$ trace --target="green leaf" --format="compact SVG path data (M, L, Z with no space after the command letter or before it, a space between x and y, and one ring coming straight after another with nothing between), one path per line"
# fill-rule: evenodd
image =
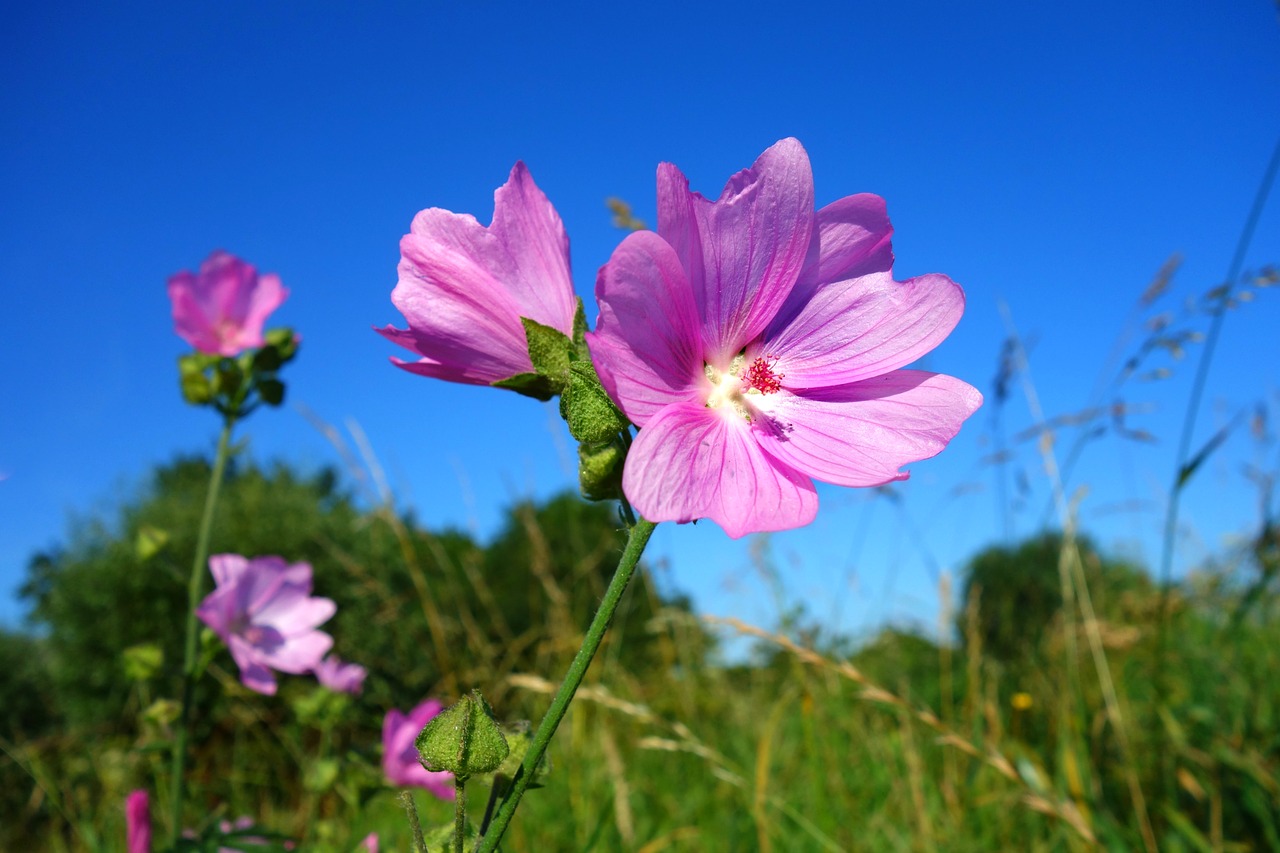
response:
M556 390L547 378L536 373L522 373L491 383L491 387L504 388L543 401L549 400L557 394Z
M563 418L567 421L571 433L577 441L599 443L609 441L625 428L628 422L609 397L589 361L574 361L570 368L568 382L562 393L560 410Z
M268 346L275 349L283 363L292 360L296 355L299 344L299 340L294 331L286 326L269 330L265 333L264 338Z
M165 530L149 525L142 525L138 531L135 542L135 551L140 561L147 561L166 546L169 541L169 535Z
M125 649L123 653L123 660L125 675L131 681L145 681L154 677L160 670L163 665L164 655L161 647L153 643L147 643L132 646Z
M1237 415L1234 419L1213 436L1190 461L1183 465L1179 472L1176 488L1181 488L1194 474L1199 468L1225 441L1231 432L1241 421L1241 416Z

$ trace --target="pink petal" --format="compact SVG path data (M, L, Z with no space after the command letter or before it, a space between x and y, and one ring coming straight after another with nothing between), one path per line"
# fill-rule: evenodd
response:
M332 617L336 611L336 604L330 599L319 597L308 597L299 592L295 596L296 588L286 585L281 588L281 595L272 601L262 610L253 615L253 621L258 624L269 624L287 636L296 635L315 628Z
M672 164L662 164L658 171L658 233L673 246L688 276L703 325L703 339L712 362L725 362L761 333L782 306L804 264L813 229L813 181L808 156L796 139L784 139L767 149L750 168L730 178L717 202L689 191L687 178Z
M624 493L639 512L648 520L686 522L702 518L714 519L732 539L752 532L788 529L812 522L817 510L817 496L810 478L763 454L747 421L731 409L709 409L697 403L680 403L662 409L641 430L626 459L623 481Z
M222 345L214 331L204 306L196 296L196 277L188 271L182 271L169 278L167 288L172 307L172 314L177 334L198 350L209 353L219 353Z
M816 479L839 485L858 487L874 486L908 477L900 466L937 455L958 432L963 422L981 405L982 396L976 389L953 377L916 370L900 370L868 380L843 386L792 393L783 390L769 408L775 429L756 429L759 444L770 457Z
M245 572L249 564L249 560L238 554L218 554L209 557L209 568L217 586L221 587L235 583Z
M250 689L265 695L274 695L278 689L273 672L267 665L258 649L249 644L237 635L232 634L227 641L228 647L239 669L242 683Z
M149 796L145 790L133 790L126 799L127 853L151 853L152 831L149 806Z
M495 213L492 227L482 227L474 217L434 208L421 211L414 219L410 233L402 239L398 282L391 299L408 321L408 330L385 327L380 334L422 356L421 362L395 362L408 371L471 384L487 384L532 370L520 317L526 317L571 335L576 302L569 270L568 240L556 211L535 184L523 163L516 163L507 182L495 192Z
M507 182L495 192L495 212L490 231L506 249L506 256L515 262L505 280L520 309L520 315L572 335L572 326L577 304L570 271L569 241L560 217L544 193L537 187L524 163L516 162Z
M827 387L861 381L893 371L908 364L935 348L958 323L964 308L964 294L960 287L944 275L931 274L895 283L890 273L884 271L820 288L789 323L763 342L761 351L778 358L777 369L785 375L785 386L792 389Z
M676 254L667 242L653 232L641 231L627 236L599 272L596 289L600 310L596 331L586 334L590 351L605 388L631 421L642 426L663 406L690 398L691 390L704 374L698 315L689 286Z
M263 655L262 659L265 664L276 670L293 674L300 674L312 671L320 662L332 647L334 639L324 632L312 630L300 635L286 636L284 644Z
M815 227L804 266L782 309L770 324L765 337L770 336L787 324L808 302L820 287L877 272L888 272L894 263L891 242L893 230L888 217L884 200L877 195L865 193L845 197L819 210L815 215Z
M242 327L239 341L242 347L262 347L265 343L262 333L267 317L285 301L289 292L283 285L277 274L264 274L257 279L257 286L248 291L247 303L244 307Z

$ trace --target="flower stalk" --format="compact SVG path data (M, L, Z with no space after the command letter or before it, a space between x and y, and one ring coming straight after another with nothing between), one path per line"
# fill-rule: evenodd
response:
M476 847L477 853L493 853L497 848L524 793L533 779L550 743L589 667L601 643L656 524L640 518L629 530L628 540L618 565L587 632L582 646L574 658L563 681L532 739L527 752L495 817Z
M176 846L181 837L186 750L191 707L197 671L197 609L201 600L213 518L230 452L230 441L236 418L234 414L227 414L224 418L198 535L196 550L188 583L188 603L184 647L183 679L180 714L176 733L172 763L171 798L172 804L171 842Z

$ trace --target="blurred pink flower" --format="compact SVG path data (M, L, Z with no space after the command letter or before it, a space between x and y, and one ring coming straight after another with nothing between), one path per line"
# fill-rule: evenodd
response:
M818 504L813 478L846 486L874 486L908 477L899 466L938 454L983 400L976 389L950 376L902 368L936 347L958 322L964 308L963 290L944 275L931 274L896 283L892 276L891 228L882 198L868 194L847 196L814 213L812 174L807 154L798 141L786 138L765 151L751 168L732 176L716 202L690 191L686 177L671 163L658 168L658 231L627 235L598 275L599 323L587 339L603 384L623 411L641 429L626 459L622 489L635 508L651 521L715 520L730 536L802 526L814 519Z
M379 837L375 831L366 836L362 841L362 846L367 853L379 853Z
M150 853L151 847L152 830L150 821L149 796L145 790L133 790L127 797L125 805L127 834L127 853Z
M197 275L185 270L169 278L168 287L176 333L202 353L234 357L245 349L264 346L263 327L268 315L282 304L288 294L276 274L259 275L253 266L221 250L215 250L203 263Z
M320 684L332 691L355 694L361 691L363 682L367 676L367 670L359 664L344 662L335 655L329 655L315 667L314 672Z
M332 637L315 629L334 614L336 607L330 599L311 597L312 569L307 563L288 564L280 557L271 556L249 559L233 553L210 557L209 566L217 585L201 604L196 614L225 641L240 670L242 682L252 690L270 695L277 691L273 670L296 674L314 671L332 645Z
M439 700L428 699L411 710L407 716L396 709L389 711L384 719L383 736L383 767L385 775L392 785L423 788L441 799L452 800L455 794L452 774L445 772L429 772L421 764L415 745L416 739L428 722L443 710L443 704Z
M410 233L402 237L399 279L391 300L409 322L406 331L389 326L376 330L389 340L418 354L421 358L410 363L393 357L391 362L410 372L462 383L486 385L533 370L521 316L572 336L576 302L570 272L568 239L558 213L533 180L526 166L518 161L505 184L496 191L492 225L482 227L473 216L435 208L423 210L414 218Z

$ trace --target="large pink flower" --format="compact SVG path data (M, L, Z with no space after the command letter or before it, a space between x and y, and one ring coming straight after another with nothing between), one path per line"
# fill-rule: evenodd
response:
M652 521L714 519L730 536L806 525L818 510L813 478L844 486L873 486L908 477L899 466L938 454L982 401L978 390L950 376L902 368L938 345L958 322L965 302L961 288L942 274L893 281L890 225L882 198L868 194L847 196L814 213L812 172L800 142L786 138L765 151L752 167L733 176L716 202L690 191L686 177L671 163L658 168L658 231L629 234L598 275L599 323L587 339L604 386L628 417L641 428L626 460L622 489L635 507Z
M415 741L428 722L445 708L439 700L429 699L414 707L407 716L397 709L390 710L384 719L383 736L383 768L387 779L392 785L423 788L441 799L452 800L456 794L452 773L427 771L420 761L415 745Z
M533 370L521 317L527 318L571 336L576 305L570 272L568 239L558 214L533 180L525 164L517 162L507 182L495 192L495 209L491 226L481 226L473 216L435 208L423 210L414 218L410 233L402 237L399 279L391 300L409 322L407 331L388 326L376 331L422 357L410 363L393 357L391 361L407 371L457 382L486 385Z
M176 333L203 353L234 357L247 348L261 347L265 343L262 332L267 316L282 304L288 294L276 274L259 275L253 266L221 250L215 250L203 263L197 275L185 270L170 277L168 287Z
M270 695L277 691L273 670L296 674L315 670L332 645L332 637L316 628L331 617L336 609L334 602L325 598L311 597L312 569L307 563L287 564L281 557L269 556L249 559L233 553L210 557L209 566L217 585L198 607L197 615L226 642L241 674L241 681L250 689Z

